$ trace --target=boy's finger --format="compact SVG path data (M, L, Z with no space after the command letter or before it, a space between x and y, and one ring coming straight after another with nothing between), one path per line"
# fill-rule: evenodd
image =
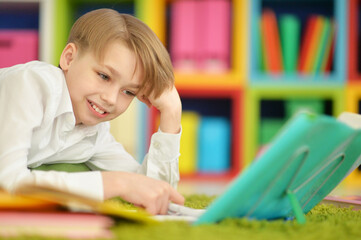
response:
M152 215L156 215L157 213L157 209L155 208L157 208L155 203L150 203L152 204L147 204L147 206L145 206L145 210L150 214Z
M170 199L168 199L172 202L177 204L184 205L185 199L182 195L173 188L171 188L170 193Z
M159 214L165 215L166 214L167 214L169 203L169 202L168 198L164 198L162 202Z

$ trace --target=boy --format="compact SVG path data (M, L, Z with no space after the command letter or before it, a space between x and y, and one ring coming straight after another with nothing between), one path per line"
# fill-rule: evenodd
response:
M9 191L24 183L29 183L48 186L100 200L117 196L144 208L151 214L166 214L170 201L180 204L184 204L184 198L174 189L179 181L178 162L180 134L181 102L175 87L171 63L167 51L153 32L141 21L129 15L121 14L111 9L100 9L88 13L79 18L73 26L66 46L60 58L60 68L37 61L0 70L0 185ZM110 135L108 122L124 112L135 97L147 105L156 107L160 112L160 122L159 131L153 135L148 153L141 166ZM27 169L54 163L84 163L93 171L72 173L51 171L47 172Z

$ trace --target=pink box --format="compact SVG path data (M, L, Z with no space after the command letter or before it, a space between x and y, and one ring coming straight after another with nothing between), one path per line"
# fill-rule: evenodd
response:
M185 1L179 0L172 3L171 11L170 46L170 51L174 67L178 70L186 71L190 70L194 70L196 66L196 51L197 47L196 42L196 36L197 32L196 23L196 16L198 15L197 8L197 0L189 0Z
M9 67L18 64L38 59L38 31L34 30L0 30L0 68Z
M231 32L231 4L230 0L205 0L198 2L199 13L197 16L197 22L199 27L197 44L198 46L198 68L208 71L228 71L230 64Z

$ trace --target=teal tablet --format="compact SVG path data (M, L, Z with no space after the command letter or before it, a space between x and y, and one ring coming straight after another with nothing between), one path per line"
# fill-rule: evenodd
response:
M305 222L304 213L308 212L336 187L349 172L355 167L355 163L360 162L361 144L361 137L360 130L356 130L332 117L323 115L316 115L308 113L300 113L292 118L280 131L267 150L234 180L223 194L211 204L207 210L194 224L213 223L229 217L244 217L252 219L272 219L294 217L301 223Z

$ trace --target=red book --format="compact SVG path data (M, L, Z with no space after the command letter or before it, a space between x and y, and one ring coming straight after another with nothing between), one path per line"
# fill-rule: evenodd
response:
M305 30L302 39L299 57L298 70L301 73L305 73L307 56L308 56L310 49L312 37L314 34L315 28L317 21L318 16L311 16L307 21L306 25L305 26Z
M262 14L261 19L261 29L263 37L264 54L265 58L265 69L271 73L280 73L283 71L282 56L281 46L279 32L275 13L271 10L265 9Z

